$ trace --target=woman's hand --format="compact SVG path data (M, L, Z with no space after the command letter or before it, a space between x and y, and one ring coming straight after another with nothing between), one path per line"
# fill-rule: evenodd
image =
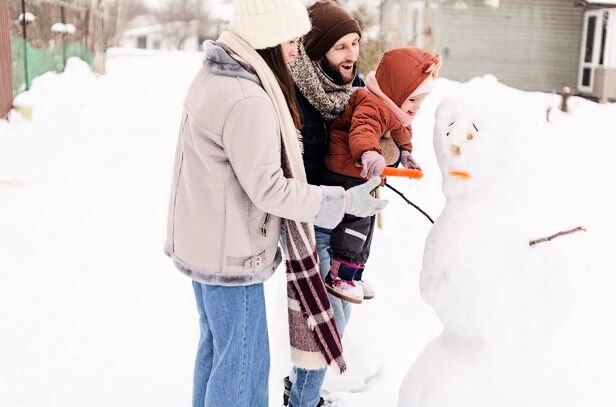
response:
M371 195L372 191L381 184L381 177L376 176L364 183L346 190L346 204L345 213L359 217L366 217L371 216L384 209L387 205L389 201L375 198Z

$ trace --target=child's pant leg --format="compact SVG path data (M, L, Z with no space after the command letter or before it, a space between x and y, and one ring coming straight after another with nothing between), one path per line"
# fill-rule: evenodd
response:
M336 275L345 280L356 280L361 279L364 263L368 260L376 216L361 218L352 215L346 214L341 222L337 227L333 229L330 244L332 252L332 263L335 265L338 260L337 267L331 270L334 276L339 270L343 273ZM323 185L330 185L341 186L346 189L362 184L366 181L326 171L323 176ZM353 266L344 265L340 267L340 260L347 263L352 263Z
M333 230L330 242L334 261L340 260L344 263L333 271L338 273L338 277L347 280L359 280L362 278L363 266L368 259L375 220L375 216L360 218L350 215L345 215L341 223Z

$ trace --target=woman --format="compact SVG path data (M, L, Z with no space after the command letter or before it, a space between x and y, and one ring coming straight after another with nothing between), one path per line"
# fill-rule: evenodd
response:
M332 363L342 371L345 367L339 337L332 319L332 311L318 270L312 224L333 228L345 213L368 216L382 209L388 203L374 198L369 194L381 181L375 178L353 189L313 186L306 183L297 132L301 125L294 99L294 86L287 65L297 52L295 40L310 29L308 14L300 0L236 0L229 31L222 34L216 43L206 41L204 66L194 80L187 95L176 154L170 203L166 251L179 269L192 278L200 319L201 334L194 373L193 406L237 406L266 407L268 402L269 349L262 282L271 276L281 259L278 243L281 227L285 228L283 247L287 268L291 348L294 364L307 368L322 368Z

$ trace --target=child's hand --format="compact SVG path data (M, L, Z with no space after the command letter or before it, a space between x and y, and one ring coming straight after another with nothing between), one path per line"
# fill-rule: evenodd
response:
M414 159L409 151L403 150L401 153L401 162L404 167L410 169L416 169L421 170L421 168L417 162Z
M366 179L375 177L380 176L383 171L385 167L385 161L383 156L379 153L375 151L367 151L362 154L361 158L362 168L361 177L366 178Z

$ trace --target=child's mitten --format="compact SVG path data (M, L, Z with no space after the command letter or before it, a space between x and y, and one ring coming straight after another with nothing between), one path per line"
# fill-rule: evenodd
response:
M420 170L421 168L418 163L414 159L409 151L403 150L401 154L401 163L405 168L412 169L418 169Z
M368 179L381 175L385 167L385 162L384 158L381 154L376 151L367 151L362 154L361 158L362 168L361 177Z

